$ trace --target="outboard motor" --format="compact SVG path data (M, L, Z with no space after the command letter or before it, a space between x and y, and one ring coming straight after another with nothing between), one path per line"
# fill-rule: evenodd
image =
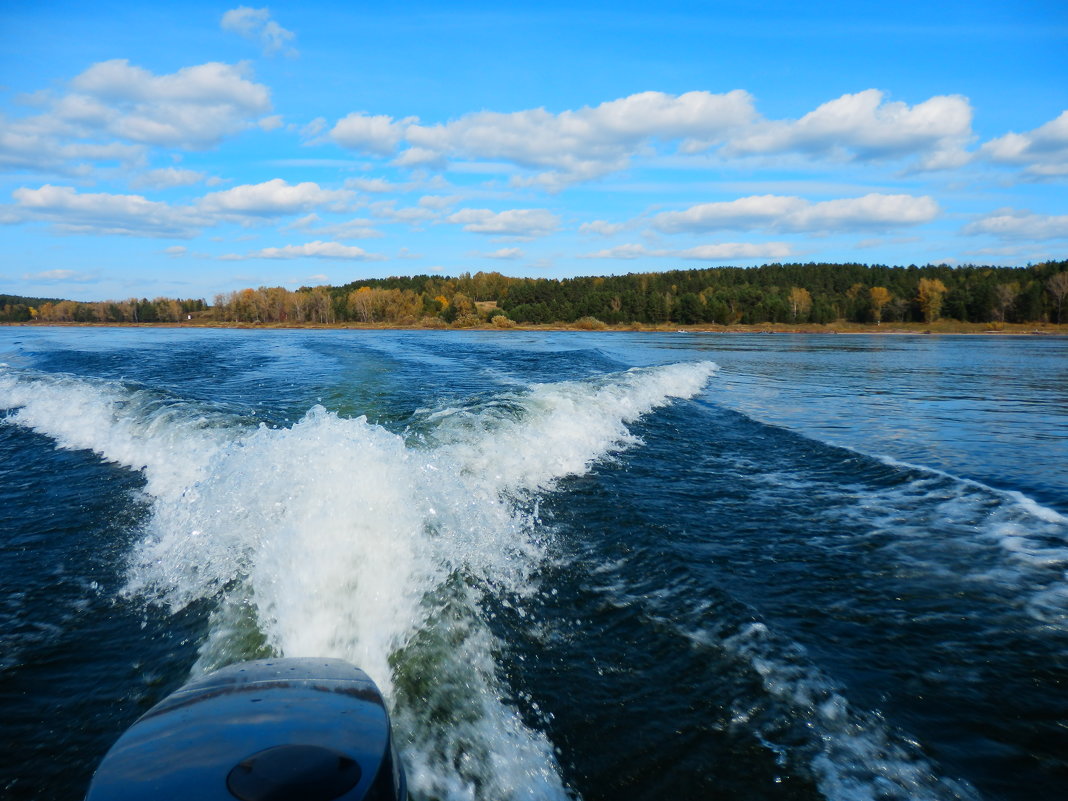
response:
M365 672L340 659L287 658L262 660L232 665L182 687L144 714L110 749L93 778L85 801L235 801L406 801L406 780L393 745L388 714L381 693Z

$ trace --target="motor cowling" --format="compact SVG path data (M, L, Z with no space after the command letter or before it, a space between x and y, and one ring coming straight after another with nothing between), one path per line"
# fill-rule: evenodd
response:
M234 664L184 686L153 707L127 730L108 752L93 778L85 801L130 801L134 799L223 801L406 801L406 779L393 745L389 718L383 697L371 679L360 669L340 659L282 658Z

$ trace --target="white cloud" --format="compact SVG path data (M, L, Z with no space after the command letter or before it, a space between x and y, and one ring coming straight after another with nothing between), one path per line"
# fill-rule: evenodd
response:
M131 184L135 187L143 187L155 189L164 189L174 187L193 185L206 179L206 173L172 167L151 170L136 177Z
M767 243L720 243L699 246L683 250L650 249L641 244L629 243L579 256L579 258L596 259L631 260L641 258L660 258L685 259L707 261L718 261L752 259L769 259L780 260L790 257L793 252L788 243L778 242Z
M643 245L634 243L628 243L586 254L580 255L579 258L594 259L634 259L651 256L661 255L664 251L652 251Z
M24 120L9 119L0 114L0 166L8 169L53 172L63 174L82 174L87 171L86 162L114 162L126 165L139 165L145 162L146 147L117 143L63 143L55 133L55 124L43 124L41 117Z
M560 218L545 209L519 209L496 212L486 209L463 209L446 218L448 222L463 225L465 231L494 235L507 238L526 239L549 234L559 228Z
M479 253L475 255L485 258L504 260L514 260L523 258L525 254L519 247L511 247L509 248L502 248L492 252L486 253Z
M959 95L935 97L911 107L902 102L888 102L880 90L870 89L854 94L847 94L823 104L797 120L763 121L732 140L725 149L727 155L743 155L797 152L842 159L879 159L918 155L922 165L934 168L960 165L969 158L962 148L972 137L971 127L972 111L968 99Z
M589 234L597 234L607 236L613 235L620 232L626 228L626 224L620 223L611 223L601 220L597 220L581 224L579 228L580 233Z
M1026 175L1036 178L1054 178L1068 176L1068 111L1064 111L1055 119L1029 132L1022 134L1013 132L985 143L979 151L982 156L995 163L1024 166Z
M3 221L10 223L32 220L50 221L58 232L190 238L201 229L212 226L225 219L245 223L297 213L320 207L336 210L343 209L351 200L352 192L345 190L326 190L311 181L291 186L279 178L260 184L240 186L227 190L207 194L191 205L173 206L163 202L151 201L140 195L125 195L101 193L80 193L72 187L45 185L37 189L19 188L12 193L17 205L8 208Z
M405 138L414 147L452 158L498 159L529 168L550 170L546 179L567 182L594 178L626 167L633 153L651 139L668 141L690 136L722 136L732 129L750 122L754 114L751 96L740 90L721 95L704 92L692 92L677 96L656 92L644 92L590 107L553 114L541 108L511 113L476 112L444 125L425 126L410 125Z
M974 235L984 234L1010 240L1039 240L1068 239L1068 215L1053 215L1035 214L1027 210L1001 209L969 224L964 229L964 233Z
M788 243L778 242L767 243L722 243L698 246L693 248L673 252L672 255L679 258L718 261L736 259L747 259L756 258L780 260L791 256L793 252Z
M123 140L152 145L200 149L214 146L223 139L254 124L253 118L270 110L269 90L264 86L250 81L248 67L214 62L180 69L177 73L157 76L120 58L95 64L71 82L77 93L61 98L53 108L53 116L70 126L81 126L91 132L104 131Z
M81 284L98 283L100 280L98 276L92 274L82 273L67 269L54 269L39 273L22 275L23 280L41 283L56 284L81 283Z
M426 208L438 210L442 210L458 202L461 198L456 195L445 196L441 195L425 195L420 198L418 202L419 206Z
M263 48L264 54L270 56L283 53L288 57L295 57L299 53L288 44L295 38L295 34L283 28L271 18L269 8L256 9L242 6L224 13L220 25L223 30L236 33L249 40L259 42Z
M427 165L453 159L496 160L546 172L532 180L555 189L626 167L631 156L651 139L666 141L694 136L717 137L750 121L754 114L750 95L740 89L723 95L706 92L692 92L677 96L656 92L646 92L588 107L554 114L541 108L509 113L485 111L469 114L446 124L422 126L413 118L397 121L388 116L353 113L338 121L330 136L344 147L385 155L394 152L402 140L409 145L393 162L402 166Z
M336 210L343 210L353 199L353 192L346 190L325 190L312 181L291 185L282 179L273 179L259 184L239 186L206 195L197 204L202 211L241 216L278 216L300 212L323 206Z
M300 136L311 142L318 142L320 134L326 129L328 123L324 117L317 117L299 129Z
M284 125L284 121L282 115L269 115L271 116L264 117L257 121L257 125L262 131L269 132L278 129Z
M390 164L408 168L441 167L445 165L446 160L442 153L422 147L407 147ZM501 164L482 171L495 172L508 168L508 165ZM467 171L476 171L476 169L471 169L471 165L465 165Z
M41 220L51 222L57 231L64 233L89 233L96 234L188 238L194 236L198 229L211 223L206 217L191 207L173 207L165 203L150 201L139 195L122 195L99 193L79 193L72 187L45 185L37 189L19 188L12 193L21 219Z
M172 257L180 257L186 255L189 249L184 246L171 246L164 249L164 253Z
M734 201L700 204L684 211L660 213L653 218L652 226L665 233L760 229L817 232L863 229L877 229L925 223L935 219L940 209L930 196L890 195L872 193L859 198L837 199L815 203L798 197L769 195L745 197Z
M335 142L349 149L369 152L380 155L391 155L404 135L404 124L384 115L370 115L360 112L354 112L339 120L328 134Z
M345 181L344 187L372 194L380 194L398 190L403 188L402 186L391 182L381 178L350 178Z
M410 225L415 225L435 219L439 216L437 212L424 207L414 207L396 208L396 201L380 201L370 205L370 209L373 215L379 218L395 222L406 223Z
M96 63L71 81L71 92L57 96L40 92L35 104L43 112L19 119L0 118L0 165L16 169L43 170L66 174L85 174L90 162L117 162L127 165L144 164L147 147L175 147L192 150L207 149L252 126L261 115L271 109L268 88L250 81L246 66L211 63L184 68L172 74L155 75L122 59Z
M314 235L328 237L339 240L351 240L383 237L382 233L375 229L371 220L362 218L355 218L344 222L315 226L321 219L315 214L309 214L288 226L284 226L281 230L296 229Z
M343 245L337 242L314 241L300 245L289 245L279 248L266 248L243 255L230 254L222 258L229 260L317 258L337 260L354 260L359 261L382 260L386 258L379 254L369 253L360 247Z
M793 153L822 159L845 160L911 159L919 169L945 169L962 166L972 158L965 148L972 139L972 108L967 98L958 95L936 96L911 106L899 101L888 101L881 90L870 89L827 102L797 120L769 120L756 113L752 96L741 89L722 94L697 91L676 95L650 91L575 110L553 113L541 108L506 113L481 110L442 124L422 125L415 121L357 112L338 121L330 135L342 147L388 156L405 144L392 162L400 166L442 165L447 160L514 165L536 173L511 178L514 186L540 186L551 191L627 168L634 156L652 151L656 144L678 143L680 153L693 154L716 149L722 157Z

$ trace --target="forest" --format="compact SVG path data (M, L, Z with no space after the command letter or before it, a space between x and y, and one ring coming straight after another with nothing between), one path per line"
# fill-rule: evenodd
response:
M563 323L592 328L623 324L722 325L776 323L794 324L928 322L943 318L976 323L1060 323L1068 320L1068 260L1019 267L957 266L938 265L898 267L856 264L770 264L753 268L725 267L562 279L509 277L497 272L462 273L456 277L422 275L360 280L338 286L249 288L215 296L214 302L165 298L86 302L0 295L0 321L128 323L199 322L285 324L378 324L432 327Z

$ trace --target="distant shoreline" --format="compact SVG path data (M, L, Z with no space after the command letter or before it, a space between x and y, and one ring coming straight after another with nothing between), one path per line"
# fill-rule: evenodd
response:
M580 332L609 333L682 333L717 334L795 334L818 335L855 334L880 335L953 335L1018 336L1029 335L1068 336L1068 323L1055 324L1051 323L1030 324L1014 323L995 324L967 323L951 320L940 320L929 324L917 323L889 323L882 325L846 323L790 325L786 324L685 325L671 324L653 325L625 324L595 328L585 328L564 324L517 324L504 328L487 323L479 326L451 327L426 327L418 325L351 323L314 324L310 323L241 323L210 321L189 321L165 323L18 322L0 322L0 326L38 328L142 328L187 329L419 331Z

